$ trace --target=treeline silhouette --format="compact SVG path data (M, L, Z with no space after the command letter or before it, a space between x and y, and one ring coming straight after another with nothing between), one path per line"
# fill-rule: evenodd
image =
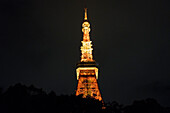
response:
M132 105L125 106L121 105L114 101L109 103L104 103L105 109L101 109L103 108L103 104L102 102L89 97L87 98L82 98L81 94L80 96L70 95L71 96L66 95L62 95L58 96L52 90L51 92L47 94L46 92L41 89L37 88L32 85L30 86L26 86L19 83L17 85L11 86L4 92L2 92L2 88L0 88L0 113L170 113L170 108L168 107L163 107L154 99L148 99L144 100L134 101Z

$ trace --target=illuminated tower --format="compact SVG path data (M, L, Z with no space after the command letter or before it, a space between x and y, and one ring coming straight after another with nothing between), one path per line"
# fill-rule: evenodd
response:
M92 50L93 50L92 45L91 43L89 34L90 30L90 24L87 18L87 8L85 8L85 10L84 21L82 25L83 39L81 49L81 60L77 65L77 70L76 68L78 84L77 86L76 95L83 95L83 98L90 97L94 98L101 101L102 100L98 85L97 81L98 77L98 67L96 63L93 59Z

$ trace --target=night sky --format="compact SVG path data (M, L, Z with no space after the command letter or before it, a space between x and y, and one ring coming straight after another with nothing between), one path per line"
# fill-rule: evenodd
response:
M99 77L98 82L102 96L105 102L114 101L127 105L132 103L136 99L155 98L161 105L170 106L170 26L170 7L169 0L87 0L88 18L91 24L91 30L90 34L94 50L93 53L94 58L99 65ZM5 90L6 88L19 82L23 84L30 85L32 84L39 88L43 88L47 92L54 90L57 95L66 94L70 95L75 93L77 83L76 76L76 64L80 59L80 49L82 37L81 26L84 15L84 0L1 0L0 3L0 86Z

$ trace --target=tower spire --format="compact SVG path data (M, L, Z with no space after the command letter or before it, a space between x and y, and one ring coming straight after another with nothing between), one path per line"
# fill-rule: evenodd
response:
M85 11L84 20L87 20L87 8L84 8Z

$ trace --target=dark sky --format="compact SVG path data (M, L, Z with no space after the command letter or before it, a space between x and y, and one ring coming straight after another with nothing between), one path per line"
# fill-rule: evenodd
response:
M88 17L91 24L91 39L93 42L94 51L93 52L94 59L99 63L100 67L99 80L98 80L101 93L104 101L116 101L122 104L131 104L134 99L145 99L149 97L155 98L161 105L170 106L170 51L170 23L169 19L170 15L169 0L90 0L87 1L88 13ZM47 91L54 90L57 95L64 94L72 94L75 92L77 83L75 69L76 71L76 64L80 59L80 49L82 37L81 26L83 19L83 11L84 5L83 0L1 0L0 3L0 67L0 87L4 88L19 82L28 85L32 84Z

